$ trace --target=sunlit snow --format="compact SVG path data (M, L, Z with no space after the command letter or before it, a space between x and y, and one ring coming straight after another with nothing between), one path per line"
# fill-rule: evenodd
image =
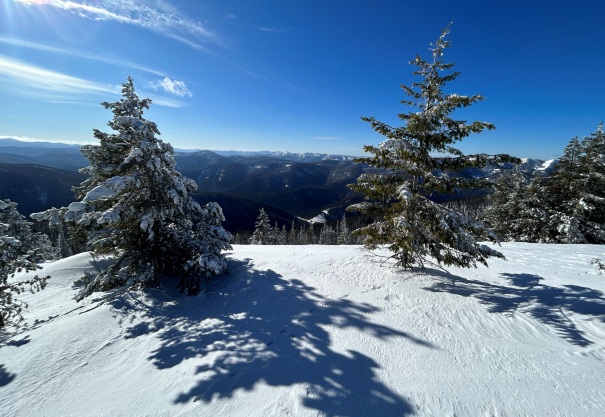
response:
M589 261L605 257L600 245L552 245L507 243L500 249L509 260L491 259L489 268L442 270L436 267L407 272L392 266L388 251L368 252L356 246L237 246L228 256L232 273L209 285L207 292L195 297L182 297L175 288L149 290L102 303L101 293L79 303L73 300L84 274L104 264L104 260L83 254L45 265L43 273L52 275L47 288L38 294L21 295L30 305L24 316L28 324L0 343L0 408L2 416L352 416L603 416L605 397L605 278Z

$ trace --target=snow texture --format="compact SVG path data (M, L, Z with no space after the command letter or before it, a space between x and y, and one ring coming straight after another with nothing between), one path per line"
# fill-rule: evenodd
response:
M493 259L489 268L405 271L383 262L389 251L368 252L356 246L237 246L228 256L232 274L211 284L207 292L194 297L181 296L174 287L127 294L111 302L92 297L78 303L73 300L80 278L105 266L106 260L83 254L45 265L43 272L52 276L44 292L22 295L31 307L24 313L29 326L16 330L0 344L0 409L4 417L81 416L457 416L604 416L605 404L605 280L589 262L604 255L602 245L550 245L505 242L501 250L509 260Z

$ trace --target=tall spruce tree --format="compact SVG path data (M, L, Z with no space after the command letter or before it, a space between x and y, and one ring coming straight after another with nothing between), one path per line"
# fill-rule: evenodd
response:
M258 245L269 245L273 243L273 230L270 225L270 221L268 216L263 207L259 209L259 215L255 224L255 229L252 236L249 240L251 244Z
M288 241L288 233L285 225L282 225L282 227L279 232L278 234L276 230L276 233L278 237L277 242L277 244L282 245L286 245ZM276 226L277 228L277 223Z
M138 288L159 285L163 279L178 277L181 292L191 295L198 293L204 280L225 273L228 264L220 251L230 249L231 235L220 225L224 219L221 208L214 202L202 207L189 196L197 187L194 181L184 177L177 171L172 146L156 137L160 134L156 124L143 118L143 113L151 104L151 99L140 99L135 91L133 80L130 76L122 88L122 98L117 102L101 104L113 112L113 119L107 123L114 133L105 133L95 129L94 134L100 144L83 146L81 150L91 165L82 171L91 176L74 190L80 201L71 204L65 214L65 219L76 223L78 232L86 238L88 246L94 253L114 255L114 262L95 277L80 293L80 299L97 290L107 290L115 288Z
M477 242L477 238L497 242L497 237L480 222L471 220L460 213L434 202L429 198L437 193L452 193L466 188L484 186L484 181L453 175L455 171L467 167L481 167L489 163L518 161L507 155L466 155L452 145L473 133L494 129L493 124L477 121L469 123L451 118L451 113L460 108L464 108L482 100L481 95L467 96L443 93L445 84L458 78L458 71L442 75L454 65L444 62L441 57L450 44L445 38L450 31L447 27L431 48L432 59L427 61L418 56L410 63L418 68L413 74L422 77L422 81L400 86L410 98L401 103L415 107L419 110L398 115L405 124L401 127L392 127L371 117L362 118L377 132L387 138L378 146L365 146L364 150L375 155L357 160L384 171L363 174L350 188L365 195L365 201L350 207L378 220L371 224L356 230L354 234L363 236L365 246L371 249L386 244L399 264L405 268L423 264L429 256L441 264L469 267L479 262L485 264L488 257L503 258L503 254Z
M346 213L343 213L343 216L337 224L337 234L338 232L337 243L340 245L346 245L351 244L351 238L348 226L347 224Z

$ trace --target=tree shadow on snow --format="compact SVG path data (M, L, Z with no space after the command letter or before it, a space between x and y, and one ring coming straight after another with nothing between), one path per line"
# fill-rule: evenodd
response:
M477 298L483 304L487 305L489 311L493 313L511 313L520 312L529 315L538 321L553 328L560 337L575 345L584 347L595 343L588 339L584 331L578 328L570 317L570 313L596 319L605 322L605 298L602 292L589 288L573 285L565 285L561 287L555 287L542 284L543 278L535 274L519 273L521 274L504 273L500 275L507 279L510 285L499 285L477 280L471 280L437 271L432 269L432 274L449 279L434 284L426 289L433 292L446 292L462 296Z
M165 303L159 307L145 307L134 314L142 315L143 320L127 329L127 339L155 333L161 342L161 346L151 353L149 360L159 369L171 368L189 359L204 357L203 363L197 367L198 383L176 397L174 403L198 401L207 403L217 399L232 397L238 391L253 391L257 384L292 388L292 392L304 407L316 410L324 416L402 416L412 414L413 408L403 397L380 381L377 371L381 367L374 359L359 352L352 345L337 351L333 347L329 328L347 329L357 332L351 339L359 343L368 338L375 338L393 343L416 343L431 349L430 344L400 331L371 322L366 316L379 310L369 304L361 304L345 299L332 299L322 296L299 280L287 280L271 270L255 270L250 261L242 262L230 260L231 274L212 287L206 296L180 298L176 304ZM274 403L268 399L267 409L254 411L267 415L295 413L288 401ZM131 315L133 306L122 304L113 306Z
M0 331L0 348L7 346L19 347L24 345L30 342L29 336L26 336L18 340L11 340L12 335L8 335L2 331ZM3 364L0 364L0 387L7 385L12 382L15 378L17 374L10 373Z
M6 370L5 366L0 364L0 387L7 385L15 379L15 374L12 374Z

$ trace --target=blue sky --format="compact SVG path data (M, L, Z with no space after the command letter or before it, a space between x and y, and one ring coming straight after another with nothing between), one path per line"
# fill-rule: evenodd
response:
M448 92L468 95L481 94L486 100L456 115L461 119L494 122L496 130L467 138L458 145L464 152L509 153L517 156L549 159L559 155L572 137L589 135L605 117L605 37L603 30L605 3L601 0L551 1L467 1L257 0L149 0L127 1L105 0L0 0L0 136L21 137L50 141L93 142L92 129L110 130L106 125L112 114L98 103L118 100L120 84L132 75L139 95L154 99L145 117L156 122L164 139L176 147L222 150L286 150L361 155L364 144L377 144L384 139L359 118L367 115L397 125L397 114L411 111L399 101L406 98L399 86L416 80L408 63L417 53L428 58L428 46L451 20L451 47L443 58L463 74L446 88Z

